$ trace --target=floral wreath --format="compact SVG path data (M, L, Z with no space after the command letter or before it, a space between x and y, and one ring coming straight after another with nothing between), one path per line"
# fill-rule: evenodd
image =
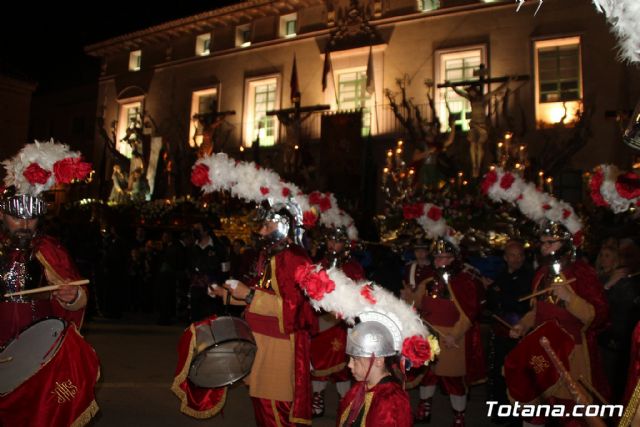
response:
M515 203L521 212L528 218L538 223L548 220L560 223L571 233L575 244L581 244L583 224L571 205L537 189L533 183L523 180L520 176L497 167L486 174L481 185L482 192L495 202L506 202Z
M602 206L610 208L615 213L619 213L626 212L631 206L640 206L640 178L636 173L632 172L622 173L615 165L600 165L595 170L590 180L589 185L591 196L593 201L596 206Z
M47 142L36 141L23 147L17 155L2 162L7 174L4 180L5 186L15 186L17 194L25 194L36 196L58 184L68 184L78 180L84 180L91 172L92 168L91 164L83 161L80 152L71 151L67 145L57 143L52 139Z
M401 331L401 338L393 347L414 367L425 365L434 360L440 349L437 338L432 335L414 308L410 306L379 285L369 281L354 281L338 268L323 269L320 265L307 264L298 267L295 273L295 279L310 299L313 307L317 310L323 310L331 312L349 324L353 325L357 317L371 313L382 313L391 319Z
M278 203L287 203L292 201L300 207L303 216L302 223L307 228L313 228L318 221L324 226L333 228L341 226L345 226L350 239L357 240L358 234L352 218L338 207L335 196L330 193L313 192L307 196L294 184L283 181L277 173L269 169L263 168L252 162L234 160L224 153L216 153L209 156L199 159L192 168L191 182L205 193L223 190L227 190L234 196L249 201L260 202L267 201L271 204Z

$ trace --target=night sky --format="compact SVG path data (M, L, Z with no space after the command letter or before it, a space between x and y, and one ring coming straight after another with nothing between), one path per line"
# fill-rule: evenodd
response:
M99 62L84 54L83 47L87 45L168 21L188 16L238 2L230 0L185 0L167 3L132 0L99 3L95 2L33 2L21 0L12 4L12 14L5 13L0 28L2 47L0 51L0 72L11 76L39 82L38 91L62 88L83 83L97 82Z

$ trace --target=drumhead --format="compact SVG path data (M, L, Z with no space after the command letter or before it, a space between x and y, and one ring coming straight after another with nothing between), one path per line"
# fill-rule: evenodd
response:
M53 358L61 345L66 325L62 319L51 318L36 322L23 331L12 341L6 347L0 354L0 394L7 394L15 389L33 375L45 364Z
M193 359L189 371L189 379L196 386L206 388L215 388L230 385L249 374L255 357L256 349L256 344L248 324L241 319L233 317L219 317L207 323L202 324L196 327L196 355Z

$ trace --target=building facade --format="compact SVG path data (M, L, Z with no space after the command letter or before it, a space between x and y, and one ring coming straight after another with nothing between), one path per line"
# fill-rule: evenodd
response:
M497 132L513 131L533 165L551 164L543 158L554 150L571 152L556 174L566 170L585 171L605 161L629 168L634 153L622 144L617 112L632 110L640 93L639 70L616 60L615 41L603 17L588 0L548 0L534 16L538 2L527 1L517 13L513 1L441 0L252 0L141 30L86 47L87 54L102 58L97 113L102 127L96 132L95 164L105 164L105 178L109 179L112 160L105 147L107 137L122 155L131 157L133 148L127 141L127 131L138 124L147 138L145 164L150 180L172 181L156 192L158 198L190 192L189 171L201 144L213 144L212 149L250 160L260 152L261 162L280 170L286 159L287 130L292 128L266 112L292 107L292 64L295 56L301 106L329 105L332 113L312 112L302 115L301 132L311 157L321 156L328 141L323 118L344 110L361 112L360 133L371 146L366 162L381 174L385 153L399 137L408 138L407 129L394 113L391 99L395 99L402 116L411 108L420 113L425 123L433 120L433 108L428 107L428 92L444 132L450 115L460 134L450 150L462 172L468 175L467 142L463 135L469 128L472 104L450 88L437 88L438 84L513 76L522 78L482 85L486 95L485 112ZM483 168L496 159L497 136L486 143ZM403 89L412 107L399 103ZM210 125L213 142L206 140ZM482 63L488 71L479 72Z

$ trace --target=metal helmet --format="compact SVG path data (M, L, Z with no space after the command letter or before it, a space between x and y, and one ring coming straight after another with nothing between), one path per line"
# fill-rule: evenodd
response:
M384 357L397 355L401 351L402 345L402 335L399 321L393 319L391 314L385 314L377 312L364 312L359 315L360 322L348 330L346 346L346 354L356 357Z
M16 194L16 190L15 187L10 187L5 190L0 201L0 209L5 213L17 218L26 219L33 219L44 215L47 210L47 204L41 197L28 194Z
M447 239L444 237L439 237L431 244L431 255L433 256L442 254L449 253L457 257L459 253L459 249L452 241Z
M573 237L570 231L562 224L558 222L550 220L547 220L541 224L539 232L540 237L547 236L557 240L562 241L562 246L556 251L551 254L551 261L564 261L563 258L570 256L574 253L575 249L573 242Z
M268 236L266 236L266 240L271 243L278 242L288 237L292 238L296 244L302 245L302 213L300 207L292 201L273 203L269 200L269 206L259 208L258 219L264 222L272 222L276 224L276 229Z

